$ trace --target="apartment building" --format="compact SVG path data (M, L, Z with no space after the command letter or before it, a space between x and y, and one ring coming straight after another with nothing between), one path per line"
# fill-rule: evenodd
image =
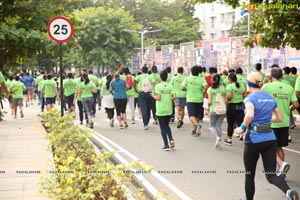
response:
M201 21L201 25L200 29L203 33L203 39L207 39L220 38L227 37L229 36L229 32L233 24L235 23L242 17L240 13L242 11L239 9L234 9L230 6L226 4L218 3L213 2L215 3L210 3L200 4L196 5L195 17L198 17Z

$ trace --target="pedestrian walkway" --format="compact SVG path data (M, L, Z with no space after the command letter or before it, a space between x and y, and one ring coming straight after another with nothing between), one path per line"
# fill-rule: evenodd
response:
M44 129L38 119L37 114L39 113L40 109L36 102L32 105L26 108L24 106L24 118L20 118L20 114L15 120L11 114L6 100L4 103L4 109L7 113L3 119L5 120L0 122L0 200L47 200L49 199L46 194L39 193L40 185L40 172L47 170L53 169L53 158L50 146Z

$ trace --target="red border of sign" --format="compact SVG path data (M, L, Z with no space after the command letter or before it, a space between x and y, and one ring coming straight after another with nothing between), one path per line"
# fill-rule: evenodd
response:
M71 20L70 20L67 18L63 16L57 16L53 18L48 22L47 30L48 34L52 40L58 43L61 43L66 42L71 39L74 33L74 28L72 23ZM66 21L68 21L66 22L70 25L71 31L71 33L68 38L67 38L63 40L59 40L53 37L50 32L50 28L53 21L57 19L62 19Z

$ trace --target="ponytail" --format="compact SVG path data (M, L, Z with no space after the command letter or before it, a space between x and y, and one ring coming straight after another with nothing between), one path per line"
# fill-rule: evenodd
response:
M111 75L107 75L106 78L107 82L106 80L106 89L109 89L110 83L112 79L112 76Z
M219 87L220 83L220 75L218 74L214 74L212 78L213 79L212 88L215 89Z
M232 82L236 84L234 85L238 88L240 88L240 84L237 82L237 78L236 74L232 73L231 72L228 76L228 79L232 81Z
M90 81L87 74L85 72L82 76L82 77L84 81L85 85L87 85Z

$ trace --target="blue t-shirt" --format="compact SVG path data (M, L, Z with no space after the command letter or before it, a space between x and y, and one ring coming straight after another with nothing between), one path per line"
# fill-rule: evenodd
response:
M27 76L25 77L26 79L26 88L33 87L33 83L35 82L34 78L31 76Z
M265 92L256 92L245 98L244 103L249 102L251 102L254 106L254 115L253 119L251 123L251 127L257 124L266 124L270 123L271 124L272 115L273 111L277 106L276 100L269 94ZM273 129L271 132L261 133L257 133L253 130L249 131L247 129L244 142L247 143L259 143L269 141L276 140L275 133L274 135ZM245 113L246 115L246 111L245 109Z
M123 99L127 98L126 89L126 81L121 79L117 79L119 80L114 80L110 82L110 87L112 87L113 91L113 97L116 99Z

